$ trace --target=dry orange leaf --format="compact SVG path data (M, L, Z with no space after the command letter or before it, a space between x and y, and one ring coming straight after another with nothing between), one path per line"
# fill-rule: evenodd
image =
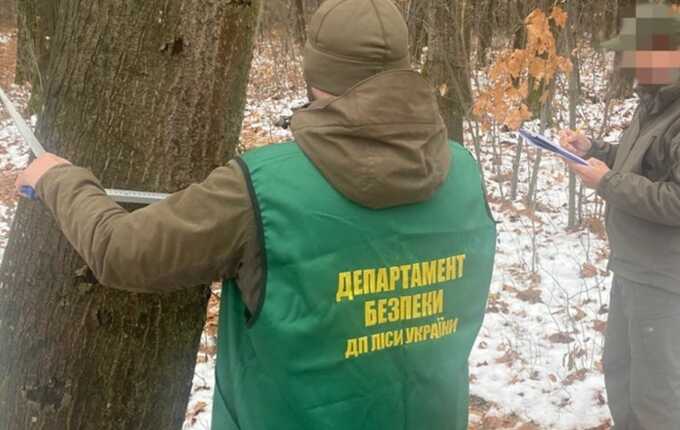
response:
M567 376L563 382L563 385L573 385L575 382L580 381L584 381L586 377L587 373L587 369L583 369L576 371Z
M575 339L571 337L568 333L562 332L551 335L549 338L548 338L550 342L555 343L563 344L567 344L571 343L575 341Z
M563 28L566 24L568 16L566 12L562 9L559 7L555 6L552 10L551 17L557 26L561 27Z
M555 38L551 31L550 20L552 19L558 25L566 20L567 14L561 9L555 6L550 17L537 8L528 15L524 23L527 29L527 44L524 49L508 50L501 53L494 64L489 67L488 74L491 84L485 89L481 91L473 107L473 113L487 131L493 123L503 124L511 129L518 129L523 122L531 119L532 115L527 106L527 99L529 95L529 78L533 79L535 88L540 88L554 79L557 72L565 73L571 71L572 65L568 58L557 55ZM545 103L548 97L545 92L540 99Z

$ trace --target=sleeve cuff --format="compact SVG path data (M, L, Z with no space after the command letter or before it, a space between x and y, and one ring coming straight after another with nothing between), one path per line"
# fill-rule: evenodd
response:
M620 182L621 177L621 173L612 171L608 171L602 179L597 189L597 194L605 200L609 200L615 189L617 183Z
M62 164L49 169L40 179L37 183L35 189L39 198L44 202L46 197L54 193L59 182L67 178L85 178L97 180L88 169L68 164Z

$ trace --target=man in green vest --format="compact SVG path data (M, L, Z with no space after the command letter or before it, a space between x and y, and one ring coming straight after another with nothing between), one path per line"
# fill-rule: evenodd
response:
M680 74L680 17L667 5L646 4L637 6L636 16L624 19L621 33L617 38L605 43L603 47L623 52L620 66L635 69L640 104L629 128L624 132L618 145L590 140L578 133L568 130L563 133L562 144L576 153L590 158L590 166L572 166L585 185L595 189L607 203L606 223L611 247L610 267L614 275L604 357L604 368L609 405L617 430L680 430Z
M391 0L327 0L314 15L304 56L304 73L315 100L294 115L291 126L296 141L253 150L213 172L204 183L191 186L160 203L129 213L109 199L93 174L53 155L41 157L20 175L16 186L32 186L57 219L64 233L104 286L152 292L223 280L212 430L328 429L465 430L468 418L468 356L483 319L494 258L496 229L487 207L477 163L464 148L448 140L432 87L417 73L409 69L407 26Z

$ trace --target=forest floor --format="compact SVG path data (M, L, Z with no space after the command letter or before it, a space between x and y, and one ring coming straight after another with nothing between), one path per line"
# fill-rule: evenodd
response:
M541 165L535 209L531 210L524 204L532 165L537 153L531 149L523 152L517 198L512 202L508 198L517 138L511 133L499 133L496 138L485 133L481 156L493 211L499 224L498 254L486 319L470 358L471 402L471 429L557 429L602 430L610 428L601 360L608 308L610 275L606 270L607 244L601 217L603 204L592 192L584 191L580 228L567 229L568 174L560 161L546 154ZM281 115L290 114L290 107L304 103L304 89L293 54L282 55L275 46L260 43L253 66L242 138L244 148L290 139L290 133L274 125ZM184 430L210 429L219 290L216 295L211 299ZM15 203L12 186L17 169L25 165L28 159L26 147L4 112L0 111L0 249L4 248ZM582 102L578 111L578 124L584 131L597 134L603 114L607 59L584 48L582 62ZM0 84L22 108L26 105L28 89L12 86L15 34L0 31ZM636 99L614 101L610 122L603 136L614 142L632 116ZM566 122L567 105L562 90L555 98L556 123L546 133L549 137ZM537 130L537 123L531 122L526 127Z

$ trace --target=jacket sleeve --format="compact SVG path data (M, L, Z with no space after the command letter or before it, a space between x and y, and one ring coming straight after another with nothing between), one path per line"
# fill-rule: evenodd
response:
M593 157L607 164L609 168L613 168L618 149L618 145L614 145L603 141L595 140L592 142L592 146L590 150L586 155L586 159Z
M36 187L40 197L56 218L65 236L87 263L100 283L105 286L139 292L163 292L175 289L194 286L236 276L247 239L249 223L254 223L254 216L243 173L234 161L216 170L202 183L193 185L163 201L129 213L108 197L100 183L88 170L73 166L60 166L52 169L45 174Z
M631 215L641 218L654 223L670 226L680 227L680 135L676 135L671 144L668 163L670 169L665 181L653 181L641 175L628 172L610 172L605 175L598 190L599 194L612 206Z

